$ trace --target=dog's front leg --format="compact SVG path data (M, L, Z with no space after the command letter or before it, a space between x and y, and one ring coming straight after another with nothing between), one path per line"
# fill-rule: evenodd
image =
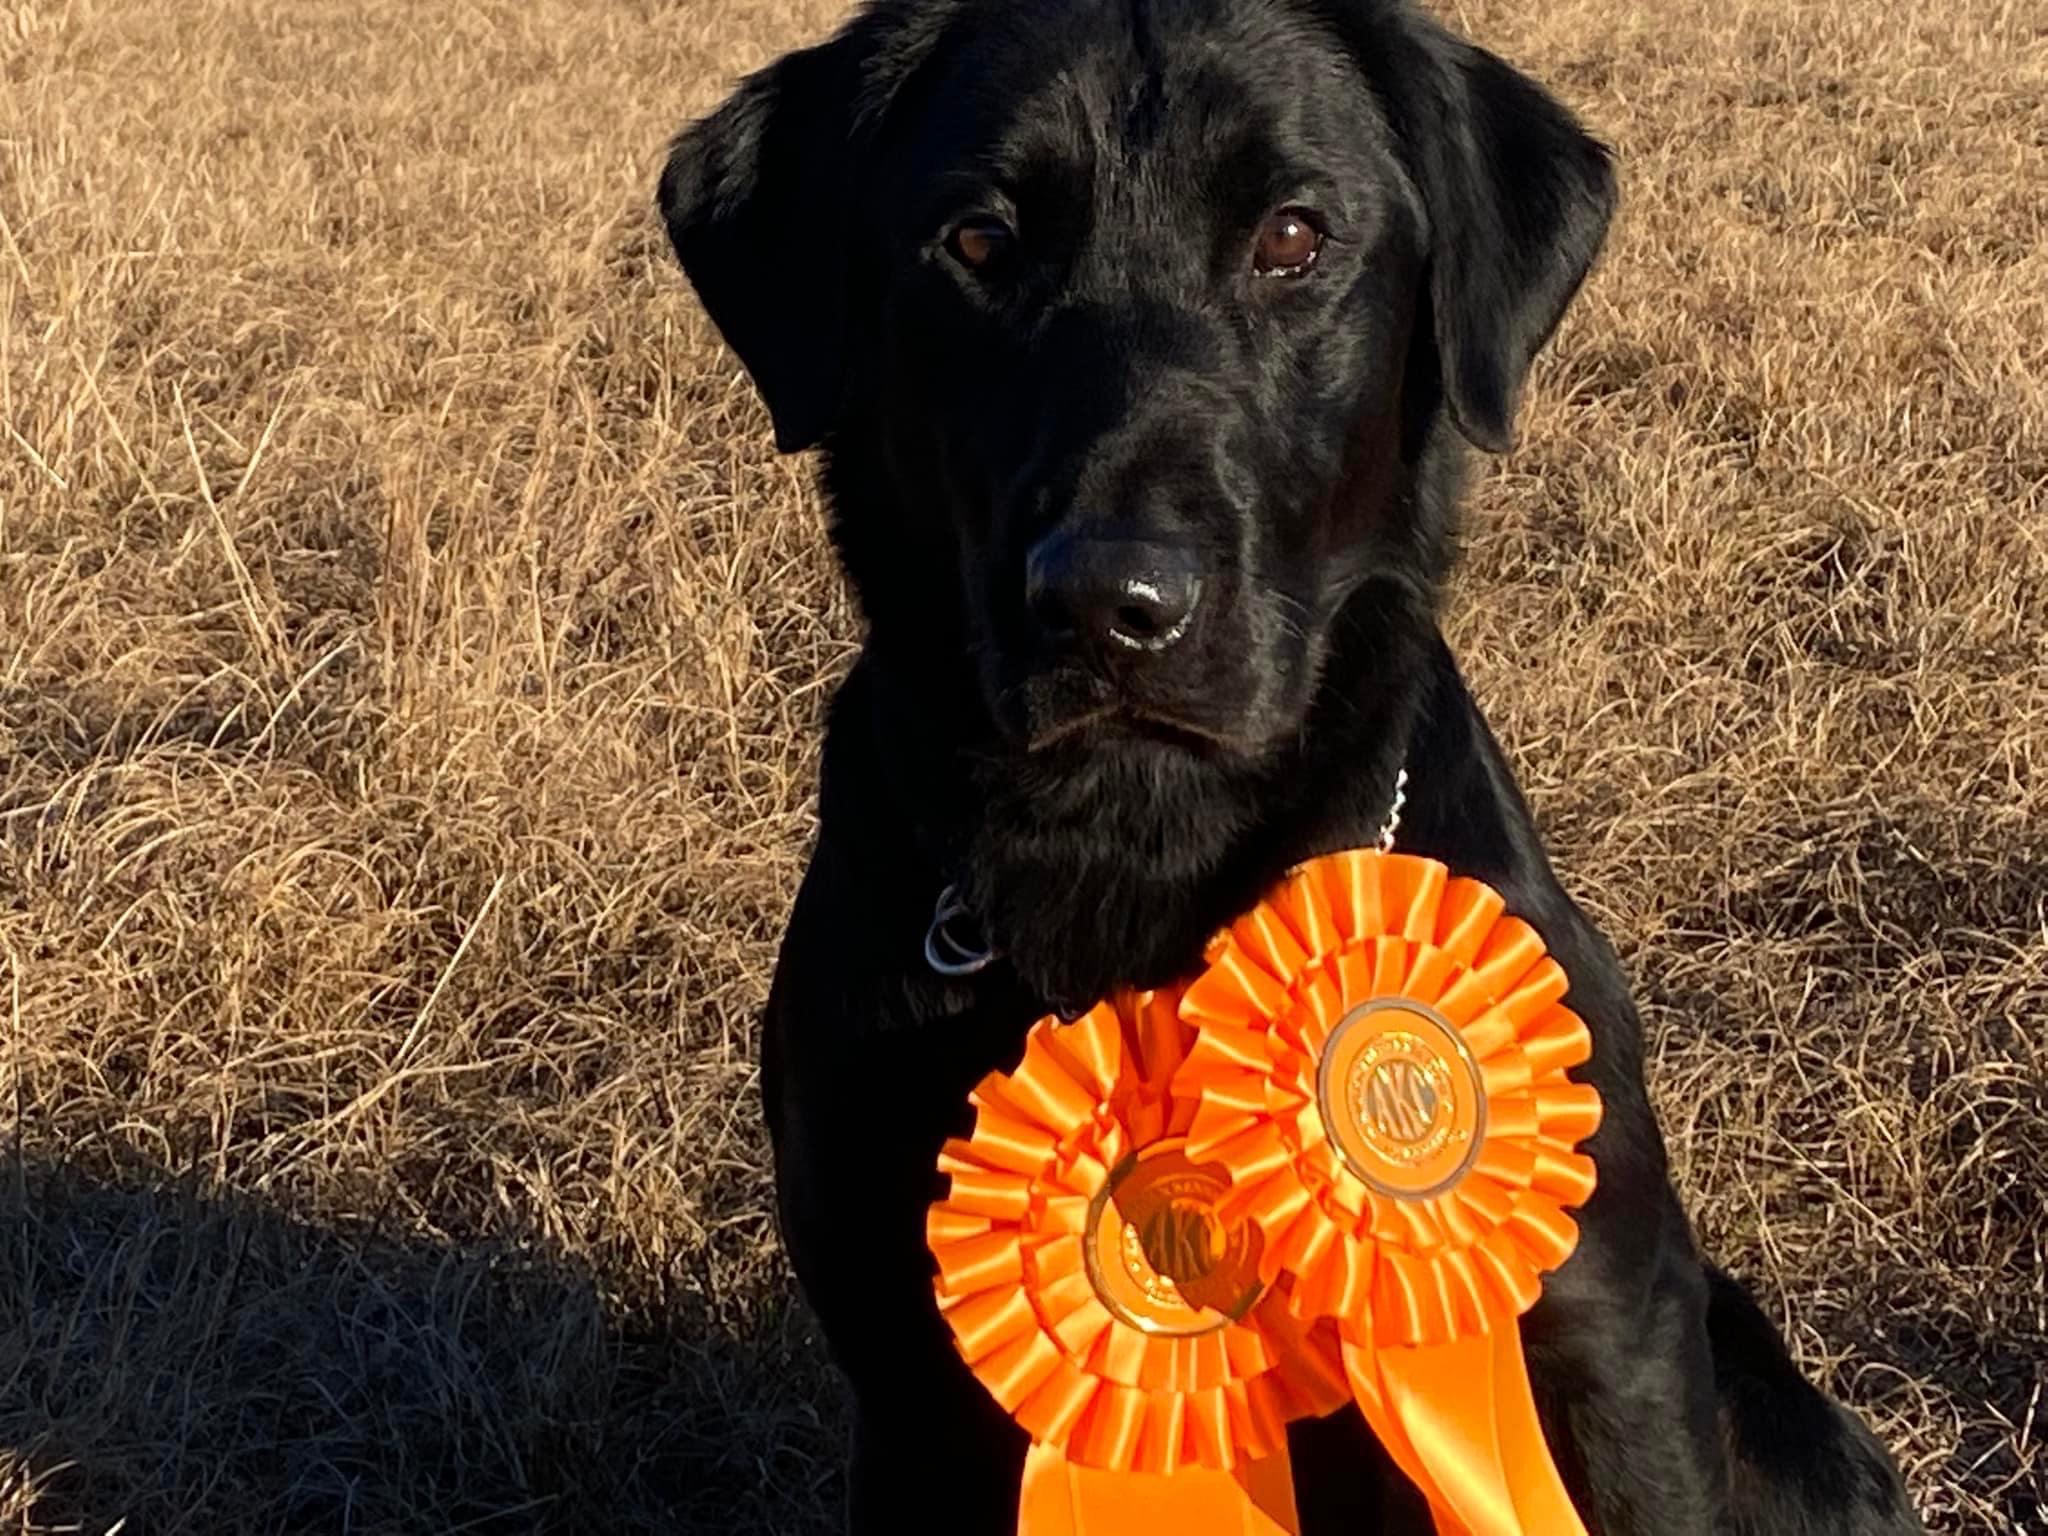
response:
M1707 1280L1676 1202L1667 1192L1628 1245L1584 1244L1575 1260L1547 1282L1544 1298L1524 1322L1524 1337L1547 1437L1589 1528L1599 1536L1714 1536L1725 1529L1725 1463L1717 1417L1714 1368L1706 1321Z
M924 1391L914 1398L889 1389L857 1395L849 1481L849 1536L897 1536L916 1531L944 1531L950 1536L1014 1536L1027 1438L963 1366L958 1380L919 1375Z

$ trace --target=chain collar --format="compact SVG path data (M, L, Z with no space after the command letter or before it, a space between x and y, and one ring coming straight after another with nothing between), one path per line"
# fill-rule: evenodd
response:
M1406 767L1402 766L1397 772L1388 812L1376 839L1375 846L1380 853L1389 855L1393 852L1407 797L1405 792L1409 781Z
M929 968L941 977L956 979L973 976L987 968L997 957L962 894L957 882L942 889L924 939L924 957ZM1407 798L1408 774L1404 765L1397 772L1388 811L1374 845L1383 854L1393 852Z

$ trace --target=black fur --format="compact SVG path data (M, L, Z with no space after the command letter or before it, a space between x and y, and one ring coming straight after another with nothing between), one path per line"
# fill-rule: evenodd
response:
M1644 1093L1639 1025L1612 953L1556 881L1507 766L1436 631L1435 604L1452 559L1462 442L1505 447L1524 377L1597 254L1616 196L1606 153L1535 84L1394 0L879 0L832 40L772 65L678 142L660 193L681 262L766 398L784 448L823 444L834 537L870 625L863 655L833 704L823 769L820 840L784 945L766 1018L764 1077L788 1251L856 1397L853 1529L920 1529L944 1497L961 1532L1011 1529L1023 1437L959 1363L933 1304L922 1229L940 1140L968 1127L967 1092L989 1070L1013 1066L1034 1017L1191 972L1206 938L1303 857L1371 841L1402 763L1413 779L1400 845L1494 884L1545 936L1597 1041L1586 1076L1607 1104L1582 1244L1523 1327L1546 1429L1589 1527L1604 1533L1874 1533L1918 1530L1889 1459L1863 1428L1804 1381L1751 1301L1696 1254ZM1039 622L1024 600L1026 559L1051 536L1165 544L1200 566L1203 597L1185 637L1161 652L1092 648ZM1293 1433L1306 1530L1427 1531L1427 1515L1351 1412ZM1003 959L977 979L949 983L924 967L920 947L938 890L959 881ZM1330 238L1305 276L1254 278L1248 253L1260 222L1278 206L1315 208ZM947 231L963 215L1000 215L1018 238L993 270L970 271L948 251Z

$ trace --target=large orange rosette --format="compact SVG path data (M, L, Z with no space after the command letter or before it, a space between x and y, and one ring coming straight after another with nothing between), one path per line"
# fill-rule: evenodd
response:
M1505 915L1501 895L1426 858L1360 850L1311 861L1212 944L1208 969L1184 991L1182 1017L1197 1033L1173 1087L1200 1104L1188 1128L1185 1156L1224 1171L1231 1187L1217 1217L1247 1223L1260 1235L1260 1279L1281 1283L1299 1320L1336 1319L1350 1388L1377 1436L1429 1500L1439 1532L1492 1536L1584 1536L1538 1423L1516 1321L1539 1298L1541 1276L1571 1255L1578 1231L1566 1208L1583 1204L1594 1188L1594 1164L1574 1149L1600 1122L1598 1094L1565 1074L1591 1056L1589 1031L1563 1003L1568 979L1529 924Z
M1019 1504L1022 1536L1093 1536L1171 1530L1178 1536L1273 1536L1298 1530L1284 1432L1290 1419L1329 1412L1349 1398L1335 1326L1304 1317L1262 1273L1259 1231L1219 1220L1228 1178L1187 1155L1184 1141L1197 1107L1171 1090L1193 1034L1177 1018L1178 993L1147 993L1102 1004L1071 1025L1047 1018L1032 1029L1018 1070L988 1076L971 1095L977 1118L970 1138L948 1143L941 1160L951 1191L927 1216L939 1303L969 1367L1032 1437Z

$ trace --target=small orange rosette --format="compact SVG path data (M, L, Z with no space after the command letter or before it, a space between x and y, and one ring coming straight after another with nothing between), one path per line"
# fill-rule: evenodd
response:
M1070 1025L1047 1019L1032 1028L1018 1069L985 1078L971 1097L977 1114L971 1137L947 1143L940 1166L951 1177L950 1194L927 1214L939 1305L970 1368L1030 1435L1017 1527L1024 1536L1096 1536L1167 1529L1190 1536L1276 1536L1297 1531L1284 1428L1291 1419L1330 1412L1349 1398L1336 1327L1287 1305L1286 1282L1264 1279L1259 1230L1219 1219L1228 1176L1187 1156L1185 1139L1198 1105L1172 1090L1193 1033L1177 1018L1177 993L1150 993L1104 1002Z
M1389 1453L1424 1493L1444 1536L1584 1536L1538 1423L1516 1321L1575 1247L1578 1229L1565 1208L1583 1204L1595 1188L1594 1164L1575 1149L1600 1123L1598 1093L1565 1074L1592 1054L1586 1025L1563 1004L1568 979L1530 925L1507 915L1499 893L1425 858L1362 850L1311 861L1212 944L1208 969L1186 989L1180 1012L1196 1033L1173 1089L1197 1102L1184 1154L1229 1179L1217 1219L1247 1224L1259 1235L1260 1279L1281 1284L1300 1321L1336 1320L1351 1392Z

